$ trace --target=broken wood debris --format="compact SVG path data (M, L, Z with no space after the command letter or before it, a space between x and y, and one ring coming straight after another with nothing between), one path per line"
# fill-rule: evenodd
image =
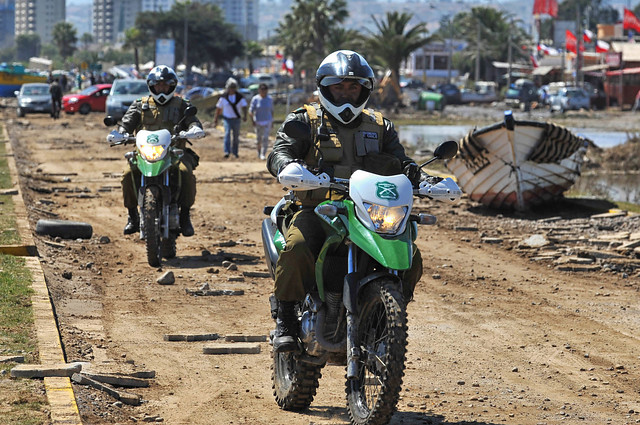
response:
M184 341L188 342L197 341L205 341L216 340L221 338L219 334L213 333L208 334L165 334L163 338L166 341Z
M185 289L187 294L197 296L235 296L244 295L244 290L192 290L187 288Z

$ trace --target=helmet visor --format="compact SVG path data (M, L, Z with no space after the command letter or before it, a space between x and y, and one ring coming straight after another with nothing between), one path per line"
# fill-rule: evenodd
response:
M367 89L371 90L373 86L371 79L362 78L350 77L326 76L320 81L320 85L325 86L325 87L340 83L344 81L355 81Z

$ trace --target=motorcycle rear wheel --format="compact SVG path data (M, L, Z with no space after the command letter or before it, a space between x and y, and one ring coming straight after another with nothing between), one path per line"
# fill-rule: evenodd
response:
M150 186L145 189L143 216L148 264L153 267L160 266L161 254L160 256L161 236L160 224L162 203L158 187Z
M405 365L407 328L405 303L396 283L386 279L368 284L364 289L360 297L360 310L358 328L358 339L361 356L358 362L358 378L346 381L346 390L348 411L352 424L363 425L376 425L387 424L395 411L401 388Z
M273 363L272 366L272 380L275 399L279 407L284 410L297 411L306 409L312 402L319 384L322 366L314 365L300 361L298 353L282 353L272 352Z

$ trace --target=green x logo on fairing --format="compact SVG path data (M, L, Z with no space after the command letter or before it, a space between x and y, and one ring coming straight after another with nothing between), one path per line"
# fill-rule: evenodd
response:
M375 195L381 199L392 200L398 200L399 196L396 185L386 181L381 182L377 182L376 185L377 189Z
M157 134L149 134L147 137L147 143L150 144L155 144L159 143L159 138Z

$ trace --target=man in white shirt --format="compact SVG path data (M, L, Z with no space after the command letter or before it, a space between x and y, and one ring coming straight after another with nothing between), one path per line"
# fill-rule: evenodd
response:
M247 121L247 101L237 92L238 84L234 78L229 78L225 84L225 92L219 99L216 105L216 111L214 121L214 126L217 126L219 117L222 116L225 131L224 140L224 157L228 158L231 153L238 159L239 134L241 122L241 112L242 114L242 120ZM233 131L233 140L231 140L231 134Z

